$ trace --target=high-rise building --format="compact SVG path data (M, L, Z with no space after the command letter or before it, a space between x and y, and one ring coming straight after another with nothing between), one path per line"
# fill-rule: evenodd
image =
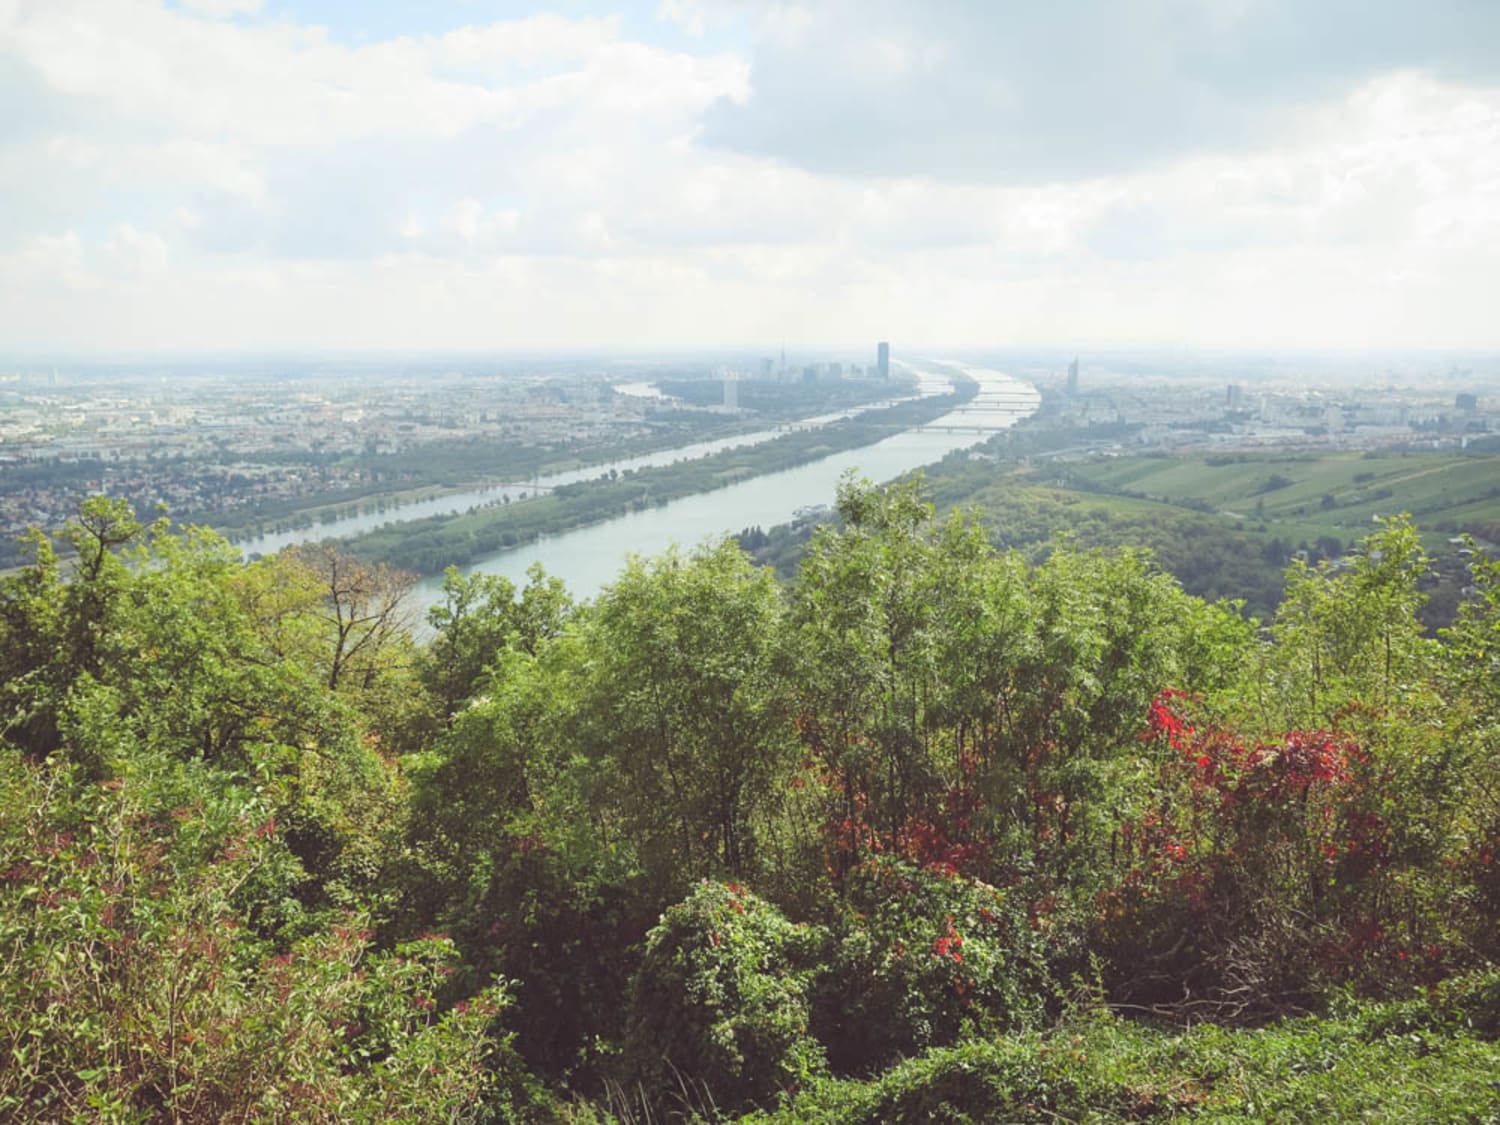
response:
M1478 396L1474 393L1458 393L1455 397L1455 408L1464 411L1475 411L1478 407Z
M1079 385L1079 362L1076 356L1068 365L1067 380L1067 391L1068 395L1073 396L1078 393Z
M890 346L888 342L883 341L878 343L877 352L877 373L879 378L883 380L890 380Z
M1237 409L1242 403L1243 396L1242 385L1232 383L1227 385L1225 405L1228 409Z

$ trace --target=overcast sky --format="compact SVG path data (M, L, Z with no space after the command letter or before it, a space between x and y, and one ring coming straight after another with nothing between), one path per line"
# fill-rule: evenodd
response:
M1500 345L1500 5L1496 0L862 0L676 0L538 5L511 0L0 0L0 352L749 347L890 340L944 346L1497 349Z

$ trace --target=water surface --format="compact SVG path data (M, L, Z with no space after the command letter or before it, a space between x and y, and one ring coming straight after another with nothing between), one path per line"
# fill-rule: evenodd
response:
M742 481L717 490L678 499L654 509L629 514L503 551L472 564L465 570L502 575L521 585L528 567L539 561L548 573L562 578L575 597L590 598L615 577L629 554L655 555L675 544L685 547L756 525L766 528L790 521L799 508L833 504L838 480L848 470L879 483L940 460L950 452L971 447L1035 411L1041 399L1034 387L1001 372L944 361L932 361L925 366L924 379L930 394L934 381L946 385L945 371L961 371L981 384L976 398L930 424L909 429L867 446L837 453L818 461ZM438 600L441 579L431 578L419 583L418 598L424 607Z

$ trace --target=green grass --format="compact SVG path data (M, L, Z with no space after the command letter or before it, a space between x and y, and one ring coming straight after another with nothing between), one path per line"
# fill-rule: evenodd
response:
M822 1079L793 1096L761 1122L960 1122L1265 1121L1500 1122L1500 1050L1488 1021L1452 1018L1460 1006L1446 998L1360 1007L1336 1018L1307 1017L1253 1030L1205 1024L1185 1029L1144 1025L1101 1012L1077 1018L1052 1033L970 1042L923 1054L870 1079ZM1495 991L1493 974L1479 978L1491 1002Z
M1251 455L1229 459L1211 456L1103 458L1089 462L1069 464L1061 470L1077 486L1129 492L1171 505L1204 504L1219 512L1301 528L1351 531L1368 528L1377 515L1410 511L1424 527L1500 521L1500 456L1451 453L1387 453L1372 455L1331 453L1299 456Z

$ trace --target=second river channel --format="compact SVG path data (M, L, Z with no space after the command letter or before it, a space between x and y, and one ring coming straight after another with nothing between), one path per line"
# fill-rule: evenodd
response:
M1037 410L1041 398L1033 386L1000 372L949 361L929 361L921 365L928 376L958 371L979 383L979 393L965 405L931 423L794 468L765 474L716 490L674 500L658 508L637 512L505 550L471 565L465 570L501 575L522 586L527 568L539 561L548 574L561 578L575 598L590 598L616 577L629 554L655 555L675 544L687 547L755 525L767 528L790 521L799 508L833 503L839 478L848 470L880 483L976 444ZM419 585L416 598L423 608L439 599L441 578L428 578Z

